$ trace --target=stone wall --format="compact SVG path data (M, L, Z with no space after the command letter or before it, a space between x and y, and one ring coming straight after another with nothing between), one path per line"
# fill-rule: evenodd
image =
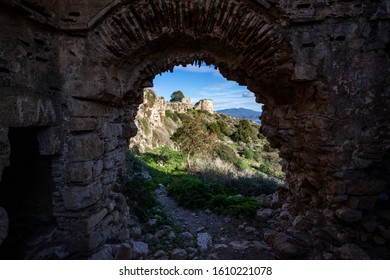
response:
M88 252L109 241L122 241L128 237L126 223L129 213L124 197L118 191L116 180L123 173L123 162L130 138L136 134L135 119L138 106L143 100L143 88L150 86L154 76L175 66L204 61L217 66L225 77L246 86L256 94L257 101L264 104L261 129L273 145L280 149L288 184L275 196L274 207L283 206L294 217L308 222L295 224L295 229L282 220L276 230L292 233L302 231L299 225L305 224L316 247L322 250L348 242L360 245L374 257L387 257L389 253L389 174L390 122L389 105L390 7L387 1L257 1L253 0L151 1L140 0L130 1L111 0L81 1L34 1L0 0L0 21L2 28L0 35L0 175L9 167L12 148L8 135L10 129L36 127L40 155L51 158L52 166L51 176L55 186L52 196L57 226L55 238L71 252Z

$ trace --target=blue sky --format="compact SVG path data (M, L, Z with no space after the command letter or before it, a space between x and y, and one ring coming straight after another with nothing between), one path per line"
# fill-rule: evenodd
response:
M170 96L174 91L181 90L186 97L190 97L194 105L199 99L212 99L213 101L215 110L218 110L232 108L241 108L239 107L250 109L260 112L262 105L255 102L255 98L253 93L243 86L239 86L235 81L228 81L212 66L208 66L202 65L202 67L188 65L185 67L179 66L175 67L173 73L166 72L161 75L157 75L154 80L154 86L153 88L158 96L163 96L166 100L170 100Z

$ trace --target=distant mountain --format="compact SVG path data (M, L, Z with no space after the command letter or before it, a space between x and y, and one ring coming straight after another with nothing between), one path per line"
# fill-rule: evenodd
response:
M260 118L261 112L256 111L244 108L230 108L232 109L228 109L218 110L217 113L219 113L231 116L237 118L242 119L246 119L251 120L255 122L260 123L259 116Z

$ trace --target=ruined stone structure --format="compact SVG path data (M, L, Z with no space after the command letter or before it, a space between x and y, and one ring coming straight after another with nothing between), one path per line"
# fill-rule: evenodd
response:
M216 111L214 111L213 101L210 99L204 99L199 101L195 104L194 109L199 110L205 111L211 114L212 114Z
M213 104L212 100L200 100L193 106L190 98L183 98L181 102L171 102L166 100L162 97L157 97L155 92L150 89L145 89L144 94L143 103L138 107L137 116L134 121L138 129L138 132L143 131L130 139L130 150L136 150L140 152L144 152L148 149L157 148L167 146L173 146L173 143L170 137L178 127L177 123L167 117L167 112L175 114L186 114L190 109L199 110L205 110L212 114L214 113Z
M354 243L362 247L373 257L389 257L390 222L389 194L390 184L390 75L389 70L390 48L390 2L386 1L298 0L100 0L82 1L60 0L0 0L0 205L7 213L0 216L0 230L7 229L8 237L0 247L1 254L6 258L27 248L28 244L18 243L22 248L9 245L17 230L39 235L43 232L52 232L50 246L56 246L74 257L97 248L106 242L119 242L128 238L127 225L128 208L123 197L116 189L116 180L123 171L123 162L130 138L136 134L134 119L143 98L143 88L150 86L155 75L179 65L201 61L216 65L225 77L248 87L264 105L261 130L275 147L280 149L287 178L286 187L275 196L274 208L284 199L288 201L282 206L295 216L294 227L287 232L304 231L312 242L310 246L322 250L345 243ZM32 226L21 229L13 226L33 222ZM278 231L286 231L281 221ZM30 229L42 230L34 233Z

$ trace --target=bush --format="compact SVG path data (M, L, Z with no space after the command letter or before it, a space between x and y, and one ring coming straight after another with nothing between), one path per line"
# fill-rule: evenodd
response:
M218 120L217 123L219 127L221 132L225 135L229 137L233 134L233 132L231 128L226 124L226 121Z
M153 208L157 206L158 202L154 191L154 187L147 181L141 178L137 177L122 183L122 192L125 197L130 208L134 211L138 218L142 221L146 221L148 218L148 212L152 211Z
M266 164L261 164L259 168L260 171L266 174L268 174L270 170L269 166Z
M142 159L146 164L155 169L164 172L171 173L175 171L179 171L184 170L185 166L184 158L182 154L167 147L163 147L163 148L155 150L155 151L143 154Z
M224 193L223 188L219 185L215 183L211 182L205 182L198 178L199 177L185 175L175 179L170 185L167 189L168 195L174 197L178 204L181 206L192 209L199 208L207 208L213 196L219 194Z
M170 110L166 110L165 113L165 117L170 118L174 121L177 122L179 119L177 115L173 112Z
M210 132L215 134L216 136L217 134L218 139L223 140L224 137L222 132L221 131L221 130L217 122L212 122L214 123L209 124L207 128Z
M238 125L236 127L236 131L233 133L232 138L234 141L239 142L250 143L255 141L258 140L258 136L259 132L258 131L254 124L252 124L252 122L248 120L240 120Z
M237 165L239 164L239 160L237 156L235 151L230 147L222 144L218 146L218 147L215 151L216 156L220 158L222 160L232 164Z
M168 195L174 197L179 205L191 209L203 209L207 208L217 213L224 214L229 214L239 216L253 216L260 207L260 205L252 198L239 195L233 195L230 193L223 187L217 183L209 181L204 181L197 177L188 175L175 179L167 189Z
M253 151L249 149L245 149L243 152L244 156L248 159L252 160L254 159L254 155Z
M211 203L211 208L214 212L222 214L229 214L237 216L255 216L256 212L261 206L256 200L252 198L239 195L234 196L222 195L217 195L212 198Z
M246 161L241 159L239 159L237 165L236 165L239 170L244 171L249 169L250 167Z

